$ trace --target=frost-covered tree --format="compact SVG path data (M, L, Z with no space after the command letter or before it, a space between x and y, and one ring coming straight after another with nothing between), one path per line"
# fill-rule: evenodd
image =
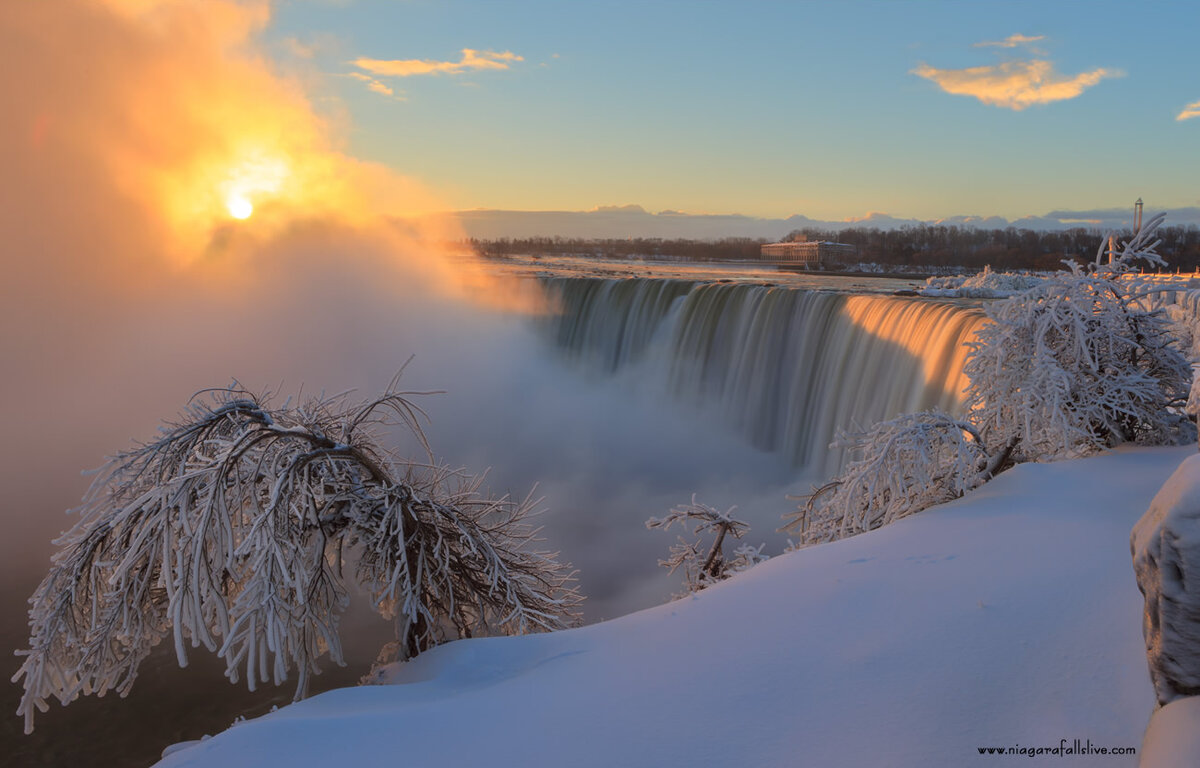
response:
M1163 216L1151 220L1107 265L1098 262L1086 271L1078 269L1049 278L1032 289L984 308L991 322L982 328L972 346L964 369L971 383L966 393L970 419L988 445L1012 443L1017 460L1033 460L1083 455L1126 442L1149 444L1173 443L1194 438L1194 428L1182 412L1192 382L1191 368L1162 312L1147 310L1139 297L1140 286L1137 280L1119 279L1140 261L1162 266L1153 235Z
M677 523L684 527L691 527L693 535L701 537L691 542L679 536L677 543L671 547L668 559L658 562L671 573L682 567L686 586L683 595L696 592L770 558L761 553L762 545L756 547L743 543L734 548L731 557L727 557L724 550L726 536L739 540L749 529L749 524L732 516L736 506L723 511L698 502L694 494L690 503L675 506L662 518L652 517L646 521L646 528L666 530ZM703 536L711 533L714 539L707 547L703 545Z
M1008 458L1005 451L990 455L971 423L934 411L903 415L858 433L842 433L832 447L849 449L850 460L838 476L803 499L805 503L787 517L782 529L798 537L801 545L829 541L871 530L939 503L953 500L985 482Z
M180 665L188 663L187 646L202 646L224 659L232 683L244 674L251 690L259 681L281 683L297 670L296 698L302 697L321 654L343 664L338 621L349 600L346 571L371 594L378 611L395 620L398 654L405 659L450 637L552 630L573 623L579 599L570 570L551 554L530 548L537 534L528 521L533 501L481 496L479 479L426 462L404 460L382 446L382 431L399 424L423 441L416 408L394 382L380 397L358 404L343 395L272 407L269 398L235 388L202 394L155 440L110 459L98 474L82 502L79 522L61 538L50 572L30 599L31 646L14 681L23 680L25 692L18 711L32 731L34 715L52 696L65 704L82 694L127 693L151 648L170 634Z

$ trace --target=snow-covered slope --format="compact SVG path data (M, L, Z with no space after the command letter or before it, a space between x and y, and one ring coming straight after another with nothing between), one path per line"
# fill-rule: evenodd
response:
M1078 461L1019 466L960 501L934 508L874 532L776 558L697 596L582 629L550 635L472 640L445 645L393 671L395 684L333 691L244 724L167 757L160 766L381 766L486 765L660 766L669 765L840 766L998 765L979 748L1094 747L1138 747L1156 699L1148 677L1141 630L1142 605L1129 560L1129 533L1155 492L1194 447L1121 451ZM1133 765L1132 756L1102 758L1106 766ZM1020 764L1059 763L1053 754Z

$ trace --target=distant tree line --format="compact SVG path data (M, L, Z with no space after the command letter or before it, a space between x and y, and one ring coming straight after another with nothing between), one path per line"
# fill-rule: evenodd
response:
M552 237L537 237L524 239L470 240L470 245L476 252L486 256L503 256L521 254L542 255L601 256L613 258L659 258L686 261L716 261L753 259L758 258L761 246L767 240L750 238L725 238L717 240L667 239L656 238L594 239Z
M1091 261L1108 233L1095 229L1075 228L1058 231L1039 231L1019 228L991 229L921 224L888 231L874 228L853 227L837 231L809 228L792 231L786 239L832 240L857 246L860 261L899 265L952 265L976 270L988 265L995 269L1027 269L1050 270L1061 268L1064 259ZM1157 234L1163 241L1158 250L1172 268L1194 269L1200 266L1200 228L1193 226L1159 227ZM1119 241L1132 237L1132 231L1116 232Z
M1030 269L1051 270L1062 268L1063 259L1092 261L1107 232L1079 227L1055 232L1015 228L987 229L930 224L920 224L892 230L858 227L836 230L805 228L792 231L784 240L824 240L855 245L858 262L911 266L960 266L972 271L988 266L998 270ZM763 239L739 238L704 240L647 238L603 239L540 237L519 239L470 240L471 248L484 255L501 257L514 254L597 256L613 258L656 258L698 262L757 259ZM1157 249L1171 269L1200 270L1200 228L1192 225L1160 227L1157 234L1163 241ZM1128 239L1133 232L1117 232L1118 239Z

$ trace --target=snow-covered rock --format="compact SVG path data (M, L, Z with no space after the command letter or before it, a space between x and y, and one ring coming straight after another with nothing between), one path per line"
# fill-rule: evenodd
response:
M1200 457L1199 453L1185 460L1154 497L1148 510L1134 527L1131 537L1131 548L1137 583L1145 598L1143 628L1151 678L1160 704L1166 704L1181 697L1200 694Z

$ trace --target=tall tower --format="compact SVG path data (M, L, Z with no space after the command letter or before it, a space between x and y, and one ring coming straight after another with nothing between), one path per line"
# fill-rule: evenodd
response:
M1139 197L1135 204L1134 211L1134 234L1136 235L1142 227L1143 203L1142 199Z

